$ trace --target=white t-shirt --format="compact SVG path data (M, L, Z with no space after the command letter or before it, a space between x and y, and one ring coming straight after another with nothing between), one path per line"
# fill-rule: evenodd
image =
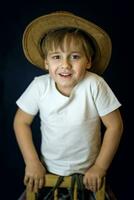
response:
M50 172L61 175L69 175L75 173L83 173L92 165L96 158L100 149L101 141L100 117L105 115L120 107L120 104L110 88L104 80L104 79L97 75L91 72L87 72L84 79L81 81L74 87L70 97L67 97L63 95L56 89L54 81L51 78L49 74L36 77L17 101L17 105L24 111L32 115L36 115L39 110L41 122L41 129L42 137L41 150L44 162L45 162L47 167Z

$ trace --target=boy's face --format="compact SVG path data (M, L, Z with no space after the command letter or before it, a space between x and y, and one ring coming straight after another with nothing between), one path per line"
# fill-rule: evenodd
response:
M67 40L68 41L65 37L64 42L63 49L60 48L54 49L54 47L52 51L48 51L47 57L45 61L45 66L49 71L50 76L52 77L56 84L57 89L64 95L69 96L70 96L72 90L75 86L78 83L84 78L87 68L88 70L91 66L91 58L90 60L88 59L87 58L84 51L82 47L82 45L78 45L77 42L73 39L71 39L69 47L67 44Z

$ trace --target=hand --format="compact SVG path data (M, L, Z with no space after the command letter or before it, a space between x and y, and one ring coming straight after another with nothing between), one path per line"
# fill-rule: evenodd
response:
M101 188L103 181L104 176L106 175L106 171L101 168L98 166L94 164L93 166L88 169L84 176L83 182L86 188L86 189L90 190L94 192L96 192Z
M44 186L45 184L45 177L46 171L44 167L41 162L37 161L38 162L33 162L26 165L25 172L24 183L27 187L29 191L38 192L38 190Z

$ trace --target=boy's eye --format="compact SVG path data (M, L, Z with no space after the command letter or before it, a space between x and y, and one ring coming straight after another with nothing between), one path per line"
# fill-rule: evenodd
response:
M80 57L80 55L77 55L75 54L71 56L73 60L74 59L79 59Z
M60 55L54 55L53 54L52 59L60 59Z

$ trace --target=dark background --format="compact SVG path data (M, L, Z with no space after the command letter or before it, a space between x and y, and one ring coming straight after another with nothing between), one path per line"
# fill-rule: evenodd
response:
M118 200L129 200L133 199L133 189L132 182L134 178L132 162L133 158L133 116L132 118L133 110L132 98L133 92L132 63L133 57L131 52L132 40L131 42L132 34L130 16L131 15L129 1L114 0L100 1L68 0L61 1L57 0L51 0L23 1L21 0L17 2L11 1L1 1L0 6L0 86L0 200L17 200L24 189L23 183L24 167L24 163L15 138L13 128L13 119L17 108L15 102L34 77L43 73L43 72L30 64L25 58L22 49L22 45L21 41L23 32L27 24L33 19L41 15L58 10L67 10L90 20L102 27L108 32L112 40L113 46L113 51L111 61L108 68L103 75L105 79L111 87L119 100L122 104L121 112L123 117L124 125L124 132L119 149L115 157L107 175L107 179ZM39 127L39 121L37 116L33 125L33 135L38 151L39 149L40 134Z

